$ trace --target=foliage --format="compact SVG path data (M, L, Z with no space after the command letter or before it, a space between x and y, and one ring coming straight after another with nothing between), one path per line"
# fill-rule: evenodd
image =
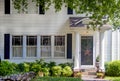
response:
M73 76L76 77L81 77L81 75L82 75L80 71L76 72L74 72Z
M30 69L30 71L33 71L37 73L40 71L41 71L41 65L36 63L33 63Z
M62 71L62 67L60 66L53 66L51 70L52 70L52 75L55 76L61 76Z
M59 66L61 66L63 68L67 66L70 66L72 68L73 67L73 63L66 62L68 63L60 63Z
M110 62L107 64L106 65L106 75L111 76L120 76L120 61L114 61Z
M44 74L44 76L49 76L50 74L49 70L50 72L50 68L42 68L42 70Z
M95 30L98 25L98 28L99 30L102 25L107 23L108 22L113 25L114 29L118 28L120 25L120 0L91 0L93 1L89 0L31 0L36 3L36 7L37 6L41 5L45 7L43 8L47 10L47 8L48 10L51 5L54 5L55 11L57 12L61 10L63 6L67 7L71 7L70 8L75 10L77 14L86 14L86 17L88 17L94 21L91 21L88 26L88 28L92 26L93 29ZM18 12L27 12L26 9L27 11L28 5L28 0L12 0L15 8L16 10L17 8ZM107 19L102 19L105 18Z
M33 81L83 81L79 78L67 77L39 77L32 80Z
M100 61L100 57L99 54L96 58L96 62L99 62Z
M15 67L11 62L7 61L1 61L0 66L0 76L3 76L13 74L15 69L17 69Z
M18 10L18 13L22 13L20 12L25 13L23 12L27 13L28 4L28 0L12 0L14 5L14 8Z
M64 67L62 71L62 75L65 77L70 77L73 73L72 69L70 68L72 67L67 66L65 67Z
M29 70L29 66L30 68L29 64L28 64L24 62L25 63L19 63L18 66L20 72L28 72Z
M108 76L104 78L107 80L112 81L120 81L120 77L110 77Z
M97 78L104 78L104 73L103 72L99 72L96 74Z

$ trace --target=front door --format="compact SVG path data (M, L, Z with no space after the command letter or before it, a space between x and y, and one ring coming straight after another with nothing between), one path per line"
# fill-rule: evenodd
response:
M81 66L93 66L93 36L81 36Z

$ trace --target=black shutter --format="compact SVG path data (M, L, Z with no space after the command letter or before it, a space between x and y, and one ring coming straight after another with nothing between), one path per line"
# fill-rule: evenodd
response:
M4 59L10 59L10 34L4 34Z
M10 0L4 0L4 2L5 8L4 6L5 10L5 14L10 14Z
M67 57L68 59L72 59L72 34L67 34Z
M68 14L73 14L73 9L72 9L69 7L68 6L67 13Z
M45 10L43 5L40 5L39 8L39 14L45 14Z

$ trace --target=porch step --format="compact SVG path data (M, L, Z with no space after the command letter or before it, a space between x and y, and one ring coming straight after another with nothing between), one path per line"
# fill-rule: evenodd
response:
M81 71L83 76L84 75L96 75L96 71L98 71L94 68L90 68L92 69L82 69Z

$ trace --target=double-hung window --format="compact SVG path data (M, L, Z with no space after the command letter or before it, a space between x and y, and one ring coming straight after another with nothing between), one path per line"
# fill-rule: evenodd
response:
M54 57L65 57L65 36L55 36L54 41Z
M41 36L41 42L40 40L41 44L41 50L40 48L41 52L41 57L51 57L51 36Z
M25 56L30 57L36 57L37 55L37 36L27 36L27 55Z
M22 57L23 55L22 56L23 46L23 36L12 36L12 57Z
M28 2L28 6L26 10L25 8L26 13L29 14L37 14L38 13L38 9L40 8L37 7L35 2L32 2L32 0L27 0ZM18 14L18 10L14 8L14 5L12 1L11 5L12 3L11 8L12 6L11 10L12 8L11 12L12 10L12 14ZM23 14L22 9L20 11L21 14ZM22 7L24 7L23 5ZM25 12L24 11L24 13L25 13Z

